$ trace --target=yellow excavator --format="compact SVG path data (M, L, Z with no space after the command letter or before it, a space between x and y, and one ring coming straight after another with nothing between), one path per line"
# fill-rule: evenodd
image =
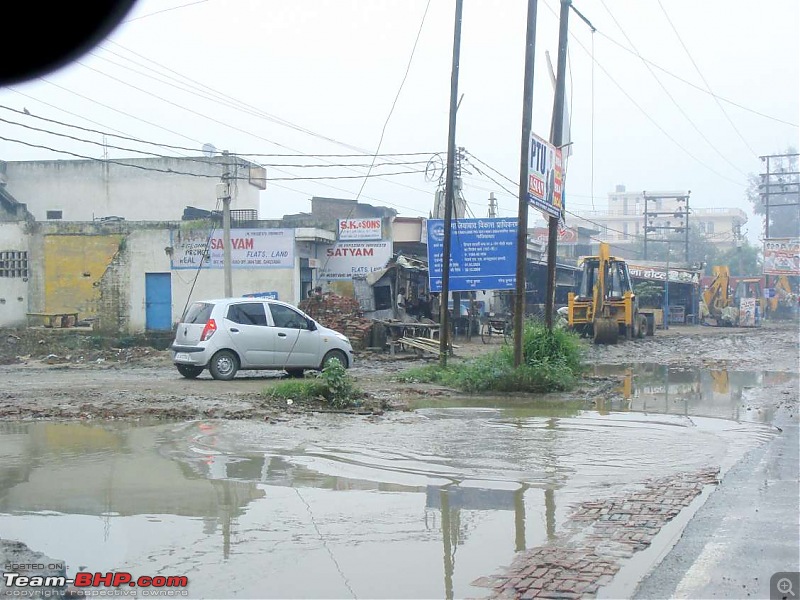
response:
M701 309L701 322L712 320L714 325L733 325L735 320L735 312L733 308L733 298L730 287L730 274L728 266L714 266L712 270L713 280L710 286L702 292L702 300L704 305Z
M625 260L611 256L608 243L601 243L598 256L584 257L582 264L582 276L578 293L571 292L568 297L568 326L585 336L591 336L595 344L616 344L619 338L630 339L637 337L643 337L648 330L646 317L639 313L638 300L633 290L627 264Z
M712 273L714 278L710 286L702 294L701 321L705 323L720 326L755 326L756 322L753 314L749 320L742 317L739 310L741 300L748 298L754 300L753 304L758 306L759 315L763 316L766 302L763 296L762 279L755 277L735 278L736 286L732 290L730 272L728 266L713 266Z
M768 306L772 316L778 318L790 318L794 315L798 302L798 295L793 292L788 276L784 275L779 275L773 285L775 292L774 296L768 300Z

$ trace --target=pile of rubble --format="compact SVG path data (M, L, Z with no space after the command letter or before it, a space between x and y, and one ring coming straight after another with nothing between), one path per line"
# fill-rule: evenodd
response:
M324 326L340 332L347 336L355 349L363 349L368 346L373 324L373 320L364 317L358 302L355 298L341 296L331 293L327 293L317 296L313 296L302 301L297 305L300 309Z

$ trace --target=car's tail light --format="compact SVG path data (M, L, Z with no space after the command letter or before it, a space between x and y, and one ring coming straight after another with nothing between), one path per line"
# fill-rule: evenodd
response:
M206 324L201 334L200 341L205 341L211 338L218 328L214 319L209 319Z

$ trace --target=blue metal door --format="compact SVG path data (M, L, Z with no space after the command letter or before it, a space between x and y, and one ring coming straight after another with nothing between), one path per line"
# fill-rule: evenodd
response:
M167 331L172 329L171 292L171 273L146 273L146 288L145 292L146 296L146 329L150 331Z

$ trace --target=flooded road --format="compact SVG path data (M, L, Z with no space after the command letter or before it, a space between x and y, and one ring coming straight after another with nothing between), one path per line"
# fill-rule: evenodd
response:
M590 499L603 499L636 487L645 479L714 465L726 470L748 450L774 435L765 414L747 410L747 386L768 384L768 373L726 373L727 383L708 372L688 372L641 365L621 385L621 400L588 410L584 403L560 404L497 398L451 398L423 402L414 411L383 416L309 415L281 423L209 420L175 424L89 423L0 423L0 537L19 540L67 564L70 576L82 568L92 571L126 570L135 575L187 575L189 597L329 598L334 597L413 598L481 597L488 590L470 585L475 579L511 562L516 552L543 544L558 534L575 504ZM625 374L625 365L597 369L597 374Z

